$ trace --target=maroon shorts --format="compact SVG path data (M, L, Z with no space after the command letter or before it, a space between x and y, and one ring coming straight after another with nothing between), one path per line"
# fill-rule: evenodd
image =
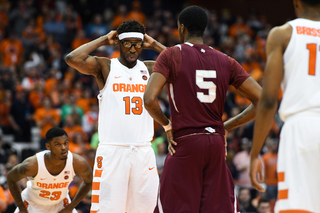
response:
M175 141L179 144L175 146L176 154L172 156L168 154L160 180L160 192L155 213L231 213L240 212L237 201L235 198L233 179L225 161L225 156L224 137L217 134L201 134L180 138Z

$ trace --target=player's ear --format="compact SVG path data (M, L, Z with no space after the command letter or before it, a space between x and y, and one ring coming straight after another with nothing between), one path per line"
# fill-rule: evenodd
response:
M184 34L186 28L185 28L184 24L182 24L180 25L181 33Z
M51 146L50 143L47 142L46 145L47 150L51 150Z

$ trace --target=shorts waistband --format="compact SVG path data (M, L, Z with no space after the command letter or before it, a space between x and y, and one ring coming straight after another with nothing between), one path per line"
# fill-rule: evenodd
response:
M296 113L291 115L287 117L285 121L287 121L293 118L304 117L319 117L320 119L320 108L313 108L315 109L310 109Z
M215 127L211 126L213 127L209 127L193 128L189 128L183 129L176 131L174 131L174 139L176 139L188 136L203 134L216 134L223 135L225 134L225 130L223 128L219 127Z
M138 147L146 147L151 146L151 142L144 143L138 144L133 143L131 144L125 144L109 143L101 143L100 141L99 146L104 147L102 146L115 147L133 147L131 146Z

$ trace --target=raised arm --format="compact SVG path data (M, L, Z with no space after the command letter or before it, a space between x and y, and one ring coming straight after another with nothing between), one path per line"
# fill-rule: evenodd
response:
M96 77L99 87L103 87L105 82L106 76L103 76L101 58L88 55L92 52L101 46L105 45L114 46L119 43L118 36L116 31L111 31L106 35L102 36L98 38L79 47L71 52L67 55L65 60L68 65L76 69L80 72L87 75L92 75ZM105 63L110 63L110 59L104 58L107 62Z
M253 78L249 77L242 84L238 89L239 92L245 97L252 102L252 104L239 114L223 123L224 125L225 130L229 131L254 119L256 114L256 108L261 92L261 88L260 86Z
M75 173L79 175L83 180L82 184L81 184L77 193L70 204L64 209L63 209L58 213L68 212L72 212L72 211L81 201L88 193L90 190L92 186L92 179L93 177L92 170L88 163L85 159L80 156L76 154L73 154L73 165Z
M165 46L148 35L146 34L145 33L144 38L143 48L147 49L151 49L159 53L160 53L167 48ZM153 68L155 64L155 61L149 60L145 61L144 62L148 69L150 75L152 74Z
M27 209L23 203L21 196L21 191L20 187L17 182L22 179L28 177L33 177L37 175L38 167L37 158L34 156L28 158L20 164L16 166L8 173L7 177L7 181L9 189L15 201L15 202L19 209L19 212L22 213L27 212Z
M290 40L292 29L290 25L286 24L282 26L274 28L270 31L267 42L266 46L267 60L265 71L264 83L260 100L259 101L257 109L257 116L254 129L253 141L253 145L251 150L251 154L250 175L252 185L259 191L265 191L262 187L258 182L257 177L258 173L260 177L259 181L263 181L262 172L262 165L258 156L264 143L266 137L271 127L278 104L278 100L277 98L279 93L281 81L282 81L284 73L283 66L283 54Z
M165 47L167 46L165 46L150 36L146 34L144 35L144 39L143 48L146 49L151 49L159 53L160 53L167 48Z

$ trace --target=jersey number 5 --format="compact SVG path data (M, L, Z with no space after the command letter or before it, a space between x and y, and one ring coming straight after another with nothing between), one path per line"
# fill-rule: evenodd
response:
M216 85L211 81L204 81L204 78L216 78L216 71L214 70L196 70L196 82L197 86L201 89L208 89L208 95L206 95L202 92L197 92L197 98L203 103L212 103L216 98Z
M307 48L309 51L309 66L308 73L309 75L313 75L313 76L315 75L316 65L317 46L317 44L313 43L309 43L308 45L307 43ZM319 48L320 50L320 47Z

